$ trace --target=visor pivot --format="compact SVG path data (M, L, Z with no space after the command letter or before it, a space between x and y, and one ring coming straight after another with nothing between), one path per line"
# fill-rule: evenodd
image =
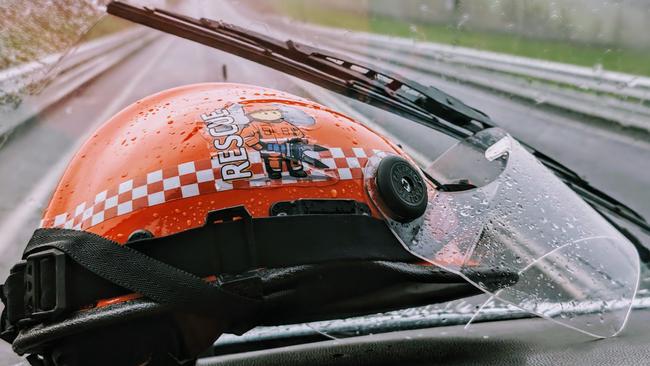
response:
M406 222L411 221L423 215L426 209L427 203L427 188L419 172L406 160L397 156L388 156L382 160L377 169L376 178L377 189L380 197L387 209L389 209L394 219L400 222Z

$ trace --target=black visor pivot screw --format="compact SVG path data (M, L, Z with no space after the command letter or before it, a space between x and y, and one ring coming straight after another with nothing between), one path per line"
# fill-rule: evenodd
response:
M393 219L403 223L411 221L423 215L426 209L428 198L426 185L417 169L412 166L410 162L398 156L388 156L381 161L377 169L376 178L377 190L382 201L390 213Z

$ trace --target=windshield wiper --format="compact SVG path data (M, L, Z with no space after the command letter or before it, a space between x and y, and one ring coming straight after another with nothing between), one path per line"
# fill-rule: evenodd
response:
M486 115L467 106L457 99L437 89L424 86L384 70L372 69L358 62L352 61L342 56L294 41L283 41L243 28L227 23L204 18L198 19L159 9L141 8L115 1L108 5L108 13L135 22L209 46L253 61L318 85L330 90L403 116L460 139L486 128L492 127L492 123ZM446 120L441 122L436 116Z
M241 335L223 334L213 345L208 356L221 355L262 350L273 348L337 339L401 331L459 325L466 325L470 322L477 323L528 318L536 316L520 309L506 308L499 308L483 309L479 315L475 314L474 307L464 302L457 302L453 308L427 311L421 308L412 308L404 311L371 315L362 317L330 320L308 323L257 327Z
M387 71L355 61L345 56L290 40L284 41L224 22L203 18L199 19L174 13L167 10L134 6L114 0L107 7L108 13L152 28L190 40L239 56L323 87L329 90L374 106L427 126L458 139L464 139L482 130L495 126L494 122L485 114L436 88L424 86L414 81ZM635 225L650 235L650 226L643 217L619 201L592 186L577 174L565 166L522 142L531 153L587 202L600 212L606 211Z

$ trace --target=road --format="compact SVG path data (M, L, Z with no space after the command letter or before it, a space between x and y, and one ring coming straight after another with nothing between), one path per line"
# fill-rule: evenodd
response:
M639 168L650 163L650 142L642 138L622 134L596 126L584 117L575 115L571 116L549 108L543 104L531 104L509 97L411 70L372 58L373 50L365 51L373 62L397 71L424 84L435 86L459 98L468 104L485 112L499 125L517 137L574 169L594 185L635 209L647 217L650 216L650 202L647 189L650 185L650 173ZM459 73L466 70L458 69Z
M77 91L72 95L46 110L26 127L13 134L0 150L0 182L3 198L0 204L0 221L6 238L0 240L1 258L0 277L4 278L8 270L7 265L18 259L23 246L40 219L40 214L70 155L88 135L113 114L139 99L162 90L191 83L224 81L255 84L271 88L282 89L307 97L307 93L289 80L285 75L254 63L171 36L165 36ZM7 222L14 221L18 211L29 213L20 215L24 220L8 226ZM227 66L227 80L223 79L222 64ZM9 235L14 243L6 244Z
M225 81L254 84L287 91L306 97L310 96L283 74L248 61L187 41L170 36L164 36L83 87L70 96L51 107L29 123L27 127L18 129L0 149L0 183L3 198L0 203L0 225L3 236L0 240L0 281L4 282L11 265L19 260L22 250L39 222L41 213L70 156L83 140L103 122L118 111L141 98L165 89L192 83ZM21 361L13 356L8 345L0 341L0 365L7 365ZM223 79L222 67L226 64L228 80Z
M426 129L385 113L310 86L273 70L201 45L169 36L164 36L95 79L44 112L15 133L0 149L0 186L3 190L0 205L0 281L6 277L10 265L19 259L21 251L40 219L40 214L72 151L95 129L112 114L141 98L164 89L190 83L224 81L254 84L288 91L305 97L319 99L335 109L351 108L363 118L379 126L420 152L434 156L450 145L450 140ZM413 77L422 83L433 85L484 111L511 133L574 169L598 187L631 206L650 218L650 165L650 143L585 123L576 116L568 116L550 111L542 105L532 105L513 99L410 70L398 69L402 74ZM225 4L201 3L190 10L212 13L244 26L264 29L265 25L236 15ZM4 343L0 342L0 364L9 364L14 360ZM222 65L226 65L227 79L222 72Z

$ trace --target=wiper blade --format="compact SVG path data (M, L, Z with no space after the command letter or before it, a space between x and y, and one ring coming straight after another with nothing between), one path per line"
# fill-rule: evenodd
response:
M516 308L500 308L484 309L477 315L474 306L463 301L454 305L463 311L445 308L434 310L427 310L423 308L415 308L388 313L371 315L364 317L330 320L311 323L256 327L242 335L224 334L213 344L210 355L221 355L262 350L273 348L337 339L371 335L391 332L459 325L466 325L470 322L477 323L518 319L536 317L532 314Z
M330 320L309 323L274 326L265 326L257 327L239 336L228 334L222 335L212 346L210 356L262 350L273 348L328 340L334 338L344 338L400 331L441 327L489 322L530 318L536 316L528 312L505 304L498 304L483 308L477 314L475 303L462 300L454 303L449 303L444 307L437 308L424 307L407 309L398 311L353 318ZM577 306L573 316L587 316L600 314L600 304L596 302L589 304L585 302ZM650 297L640 295L634 300L633 309L650 309ZM559 313L557 303L540 303L539 306L553 308Z
M190 40L239 56L323 87L329 90L374 106L414 121L458 139L464 139L484 129L496 126L486 114L468 106L461 101L433 87L428 87L391 72L368 66L344 56L291 40L284 41L224 22L203 18L198 19L161 9L134 6L114 0L107 7L108 13L152 28ZM591 185L567 167L522 142L545 166L553 172L586 201L599 210L604 210L634 224L650 235L650 227L643 217L630 208Z
M364 65L340 55L291 40L283 41L227 23L204 18L198 19L174 13L166 10L136 7L122 2L114 1L107 6L108 13L141 24L239 56L313 83L330 90L403 116L457 138L465 138L476 132L493 126L489 118L484 114L466 105L459 100L437 89L424 86L400 76L375 68L371 69Z

